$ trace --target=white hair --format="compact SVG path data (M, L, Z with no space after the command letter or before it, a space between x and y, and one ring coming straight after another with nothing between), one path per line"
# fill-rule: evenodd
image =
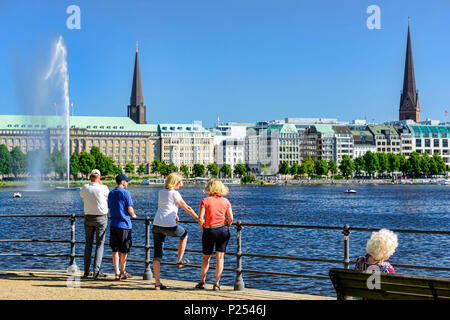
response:
M393 232L387 229L382 229L376 232L373 232L370 238L367 242L366 248L367 252L372 256L374 260L378 260L385 259L389 258L395 251L398 245L398 239L397 235Z

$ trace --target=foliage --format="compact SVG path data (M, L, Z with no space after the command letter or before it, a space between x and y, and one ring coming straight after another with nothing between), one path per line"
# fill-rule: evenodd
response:
M25 173L27 171L26 164L26 158L24 154L20 148L18 147L14 147L11 152L11 170L12 174L16 177L21 174Z
M232 170L230 165L228 164L223 164L223 165L220 170L220 172L224 175L222 176L229 178L227 177L231 177L232 173Z
M198 164L194 164L193 169L192 169L194 177L203 177L205 173L205 166L202 164L196 163Z
M212 177L217 177L219 173L219 170L216 164L214 163L212 163L208 165L207 168L208 171Z
M279 174L281 174L285 175L290 173L290 171L289 164L286 162L281 162L279 165Z
M247 168L244 164L240 163L237 163L235 167L233 173L238 176L241 177L247 172Z
M189 171L189 167L188 166L183 164L183 165L180 166L180 170L182 174L186 177L189 177L190 173Z
M348 155L344 155L342 158L341 163L339 167L340 170L345 177L347 177L352 174L352 172L356 169L352 160Z
M322 176L320 175L325 175L327 174L329 169L328 168L327 162L323 159L319 159L315 162L314 166L315 172L316 174Z
M132 162L128 162L125 166L125 168L124 168L126 173L135 173L135 167L133 163Z

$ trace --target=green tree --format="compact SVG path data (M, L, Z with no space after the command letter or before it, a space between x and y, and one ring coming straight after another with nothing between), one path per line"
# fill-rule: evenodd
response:
M436 171L438 172L434 174L444 174L446 171L446 166L444 161L442 157L436 152L433 155L433 159L436 166Z
M189 171L189 167L186 165L184 164L180 166L180 170L185 177L189 177L190 173Z
M329 169L328 168L327 162L323 159L319 159L315 162L314 167L316 175L321 175L319 176L325 175L327 174Z
M232 173L232 169L230 165L228 164L223 164L223 165L220 170L220 171L224 177L231 177Z
M167 167L167 170L168 174L176 172L178 172L178 168L174 163L170 163Z
M215 178L216 177L218 176L219 172L219 170L216 164L214 163L212 163L207 166L207 169L211 176Z
M306 174L308 174L308 176L312 175L314 172L314 162L311 157L309 154L307 158L303 160L302 165L303 169L301 170Z
M374 173L379 170L378 159L371 151L367 151L363 156L365 165L365 170L372 178L374 174Z
M345 177L347 177L350 175L351 175L355 168L352 160L348 155L344 155L342 158L341 163L339 167L340 170Z
M159 160L154 160L151 164L151 172L154 173L160 173L161 167L161 161Z
M398 154L399 164L399 169L402 173L403 176L407 176L411 171L411 168L410 163L406 157L405 155L401 154L399 156Z
M24 154L20 148L18 147L14 147L11 152L11 171L17 179L17 176L26 172L26 158Z
M244 164L240 163L237 163L235 167L233 173L238 176L241 177L247 172L247 168Z
M294 162L290 168L290 174L296 176L294 175L298 175L300 171L300 165L298 163Z
M393 172L397 172L400 171L400 159L399 155L393 154L394 153L389 153L388 156L389 167L389 171L391 174L392 176Z
M428 176L431 172L431 164L432 159L427 152L424 152L422 155L420 163L421 167L422 174Z
M95 170L95 158L84 150L80 153L78 157L79 163L79 168L81 173L87 176L94 168Z
M194 177L203 177L205 173L205 168L203 164L202 164L196 163L198 164L194 164L193 169L193 173Z
M59 177L61 180L66 172L66 161L61 151L55 148L50 156L51 159L54 172L59 175Z
M355 171L359 176L362 172L363 171L365 171L365 164L364 157L362 156L358 156L354 161Z
M330 159L328 163L328 168L330 173L331 172L333 176L338 172L338 169L336 164L334 160L332 159Z
M70 158L70 174L74 176L74 178L75 180L77 176L80 171L80 165L78 155L77 157L76 153L73 153Z
M0 174L3 175L7 175L11 173L12 171L11 165L12 159L10 152L4 144L3 144L1 145L0 146Z
M420 176L422 173L422 159L421 155L417 152L412 152L408 160L410 169L410 171L413 175L415 177Z
M378 152L380 153L375 153L375 155L378 161L378 166L377 171L382 175L386 174L384 173L390 171L388 157L386 153Z
M125 172L127 173L134 174L135 172L135 167L133 163L132 162L128 162L125 166Z
M281 162L279 165L279 169L278 173L281 174L285 175L290 173L290 171L289 164L286 162Z
M145 173L146 169L144 165L145 164L140 164L138 168L138 174L141 175L144 173Z

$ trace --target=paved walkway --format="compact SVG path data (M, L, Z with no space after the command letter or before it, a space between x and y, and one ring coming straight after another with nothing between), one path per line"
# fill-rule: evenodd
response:
M246 289L242 291L233 291L233 287L221 286L221 292L211 291L212 284L206 285L206 290L194 289L195 283L183 281L167 280L161 280L169 289L159 291L154 289L154 281L146 281L139 279L131 279L115 281L112 274L108 274L108 277L101 280L85 279L80 279L79 288L67 288L69 276L64 270L50 270L33 269L29 270L0 270L0 300L120 300L126 299L131 300L329 300L334 298L319 296L251 289Z

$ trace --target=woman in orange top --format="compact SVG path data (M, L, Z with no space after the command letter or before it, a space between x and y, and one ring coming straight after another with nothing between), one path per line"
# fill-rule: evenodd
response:
M207 185L204 191L209 196L201 200L198 222L203 233L202 240L203 253L201 271L201 281L197 284L196 288L200 289L204 289L207 272L209 268L209 261L215 245L216 257L216 264L215 281L213 286L213 290L220 290L219 282L224 268L224 257L226 249L230 236L229 228L233 221L233 217L231 205L227 198L223 197L229 193L228 189L219 179L212 179Z

